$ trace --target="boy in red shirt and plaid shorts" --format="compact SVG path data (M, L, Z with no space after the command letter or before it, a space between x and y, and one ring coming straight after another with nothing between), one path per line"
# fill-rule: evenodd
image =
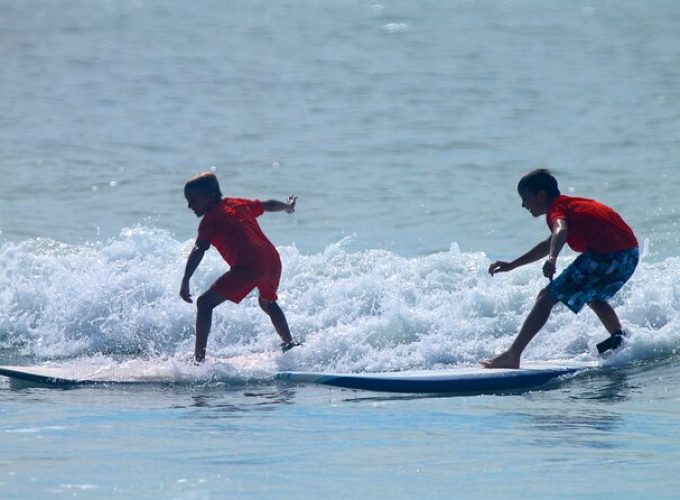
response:
M188 258L180 290L180 297L187 302L192 302L189 286L190 279L211 244L215 247L230 267L209 289L197 299L195 359L198 363L204 361L208 336L211 328L213 309L226 300L238 303L256 287L259 292L259 305L269 317L282 341L281 348L284 352L300 344L292 340L286 318L277 303L277 293L281 272L281 264L278 252L259 227L256 218L266 212L284 211L289 214L294 212L297 196L291 195L286 202L271 200L263 202L238 198L223 198L217 179L214 174L207 172L195 176L186 183L184 192L189 208L201 219L195 244Z
M513 262L497 261L490 265L488 273L506 272L548 256L543 266L543 275L551 280L550 284L539 293L536 302L511 347L503 353L481 363L488 368L518 368L523 350L546 322L554 305L560 301L577 314L586 303L593 310L610 334L609 338L597 345L599 353L616 348L621 344L624 333L617 315L607 301L630 279L639 261L638 243L633 231L614 210L594 200L561 195L556 179L545 169L537 169L522 178L518 185L518 192L522 200L522 207L527 209L535 217L546 215L546 220L551 232L550 237ZM583 252L554 280L557 258L566 242L574 251Z

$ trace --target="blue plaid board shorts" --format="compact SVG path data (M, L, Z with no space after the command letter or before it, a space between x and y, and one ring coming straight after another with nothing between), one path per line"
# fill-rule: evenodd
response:
M562 302L575 313L579 312L585 304L597 300L606 301L616 294L632 276L639 261L639 254L638 247L626 250L599 254L587 252L580 255L555 279L547 287L548 292L556 299Z

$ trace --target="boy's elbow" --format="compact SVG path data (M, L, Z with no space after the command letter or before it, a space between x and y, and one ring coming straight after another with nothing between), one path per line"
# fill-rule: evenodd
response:
M277 200L269 200L262 202L262 208L264 212L274 212L283 210L283 203Z
M201 241L197 241L194 245L192 252L193 253L197 255L201 255L201 256L206 252L210 245L206 243Z
M554 227L553 228L553 235L555 236L566 237L568 233L568 229L567 225L565 221L560 219L556 222Z

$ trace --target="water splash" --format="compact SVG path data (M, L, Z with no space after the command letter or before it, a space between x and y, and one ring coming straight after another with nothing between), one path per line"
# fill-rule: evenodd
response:
M279 296L295 336L306 345L285 355L275 354L264 366L234 365L244 378L260 370L291 369L341 371L367 371L441 368L454 364L472 364L509 346L539 290L545 285L538 266L530 266L492 278L486 272L490 260L482 253L462 253L455 244L448 251L408 258L380 249L350 252L347 239L327 247L321 254L303 255L293 246L280 248L284 268ZM179 242L167 231L141 226L124 229L116 239L80 245L68 245L45 239L1 244L0 343L4 357L69 360L102 354L123 359L184 359L193 349L194 307L179 300L178 289L191 241ZM678 316L680 259L670 258L658 263L642 263L632 281L612 301L624 323L634 333L626 348L610 357L608 363L642 360L661 360L676 355L680 332ZM209 357L237 357L275 351L279 342L267 317L260 311L253 293L238 306L228 303L217 308L208 348ZM607 335L588 309L577 316L558 305L547 325L526 350L524 359L595 360L594 344ZM204 291L226 268L217 253L210 251L191 282L194 295Z

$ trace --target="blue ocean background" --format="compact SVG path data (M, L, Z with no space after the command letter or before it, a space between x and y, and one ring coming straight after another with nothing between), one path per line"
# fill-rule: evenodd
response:
M0 379L0 491L3 497L300 498L314 495L367 498L578 497L674 498L678 487L680 388L679 242L680 128L680 4L673 1L496 0L294 1L29 0L0 2L0 357L2 365L60 364L76 371L92 366L125 372L189 377L193 382L175 386L78 390L16 389ZM632 335L625 348L604 359L600 369L545 390L519 394L454 397L410 397L294 386L271 379L280 370L352 372L443 368L474 365L509 345L545 281L537 264L491 278L486 271L492 260L515 258L549 235L544 220L531 218L516 193L517 179L537 166L553 170L564 193L595 198L615 208L633 227L643 247L639 270L612 302ZM300 195L295 214L264 214L260 224L282 254L283 272L279 301L303 347L281 356L273 329L252 294L240 305L226 304L217 309L205 367L190 366L195 309L178 298L179 284L199 220L186 208L182 187L187 178L205 169L215 171L226 195L265 199ZM607 335L590 310L576 316L560 306L523 355L525 360L599 361L594 345ZM195 296L227 268L216 252L210 251L191 283ZM559 262L563 268L575 255L567 251Z

